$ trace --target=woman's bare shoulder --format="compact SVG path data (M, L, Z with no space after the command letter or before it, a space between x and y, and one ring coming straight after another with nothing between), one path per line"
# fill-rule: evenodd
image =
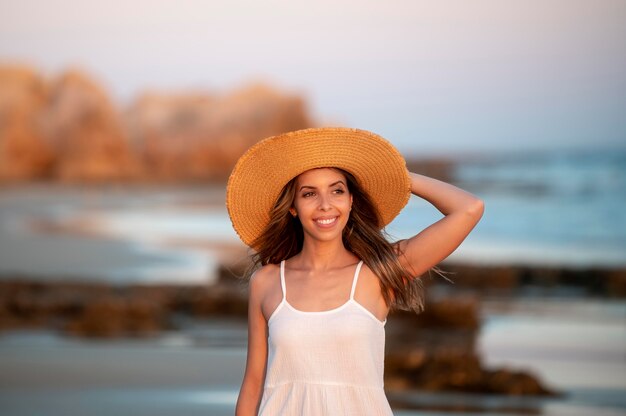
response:
M250 280L250 304L255 305L263 316L266 322L271 313L272 307L269 305L273 305L279 301L280 285L280 266L273 264L268 264L255 271Z
M261 267L254 272L250 278L250 287L251 291L258 291L260 295L264 294L266 290L274 284L277 278L279 278L279 265L273 264L268 264Z

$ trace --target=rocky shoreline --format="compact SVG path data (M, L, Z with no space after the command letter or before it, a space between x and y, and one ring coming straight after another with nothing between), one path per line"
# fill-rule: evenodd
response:
M465 292L483 296L518 296L530 291L540 295L546 295L557 294L564 289L581 295L608 298L626 298L626 268L586 267L561 267L518 265L474 265L445 262L441 265L446 273L446 277L451 280L452 284L433 274L427 279L430 285L434 285L442 289L457 292Z
M153 337L164 331L181 330L179 317L200 321L210 318L236 318L245 322L247 315L247 292L243 282L234 278L229 270L222 269L217 284L203 286L179 285L114 285L102 283L83 283L67 281L46 282L24 279L4 279L0 281L0 330L24 328L44 328L56 331L68 336L101 339L124 337ZM418 315L401 311L390 313L386 327L385 386L390 391L454 391L458 392L509 395L555 396L559 393L545 386L534 375L509 369L484 368L475 346L480 324L480 296L455 294L442 296L428 295L426 311Z

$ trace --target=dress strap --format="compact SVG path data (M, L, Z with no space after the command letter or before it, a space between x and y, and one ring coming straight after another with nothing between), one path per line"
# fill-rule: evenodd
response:
M286 300L286 289L284 268L285 266L285 260L282 260L280 264L280 275L281 285L283 296L283 301Z
M358 264L356 268L355 273L353 278L353 282L350 297L350 299L353 300L358 279L360 270L363 263L362 259Z

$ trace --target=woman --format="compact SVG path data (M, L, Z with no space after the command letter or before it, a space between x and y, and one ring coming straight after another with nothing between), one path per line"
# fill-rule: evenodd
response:
M249 280L248 351L246 368L235 415L392 415L383 388L384 328L389 311L395 309L420 311L423 306L422 276L455 250L479 221L483 213L483 202L471 194L449 184L408 171L400 153L382 137L363 130L342 128L314 128L287 133L260 141L241 157L231 175L227 188L227 206L233 226L242 240L255 251L254 265L260 266ZM444 214L443 218L410 238L393 243L387 241L383 230L407 203L411 194L426 199Z

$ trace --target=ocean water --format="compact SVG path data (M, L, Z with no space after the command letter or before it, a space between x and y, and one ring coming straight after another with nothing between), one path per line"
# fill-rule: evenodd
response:
M457 185L482 198L485 202L485 213L480 222L456 253L450 257L472 262L514 264L543 264L559 266L582 267L593 266L618 267L626 264L626 163L626 151L604 150L591 150L584 152L564 151L556 153L544 153L524 154L460 161L455 170ZM443 216L429 204L417 198L413 199L389 228L390 234L404 239Z

